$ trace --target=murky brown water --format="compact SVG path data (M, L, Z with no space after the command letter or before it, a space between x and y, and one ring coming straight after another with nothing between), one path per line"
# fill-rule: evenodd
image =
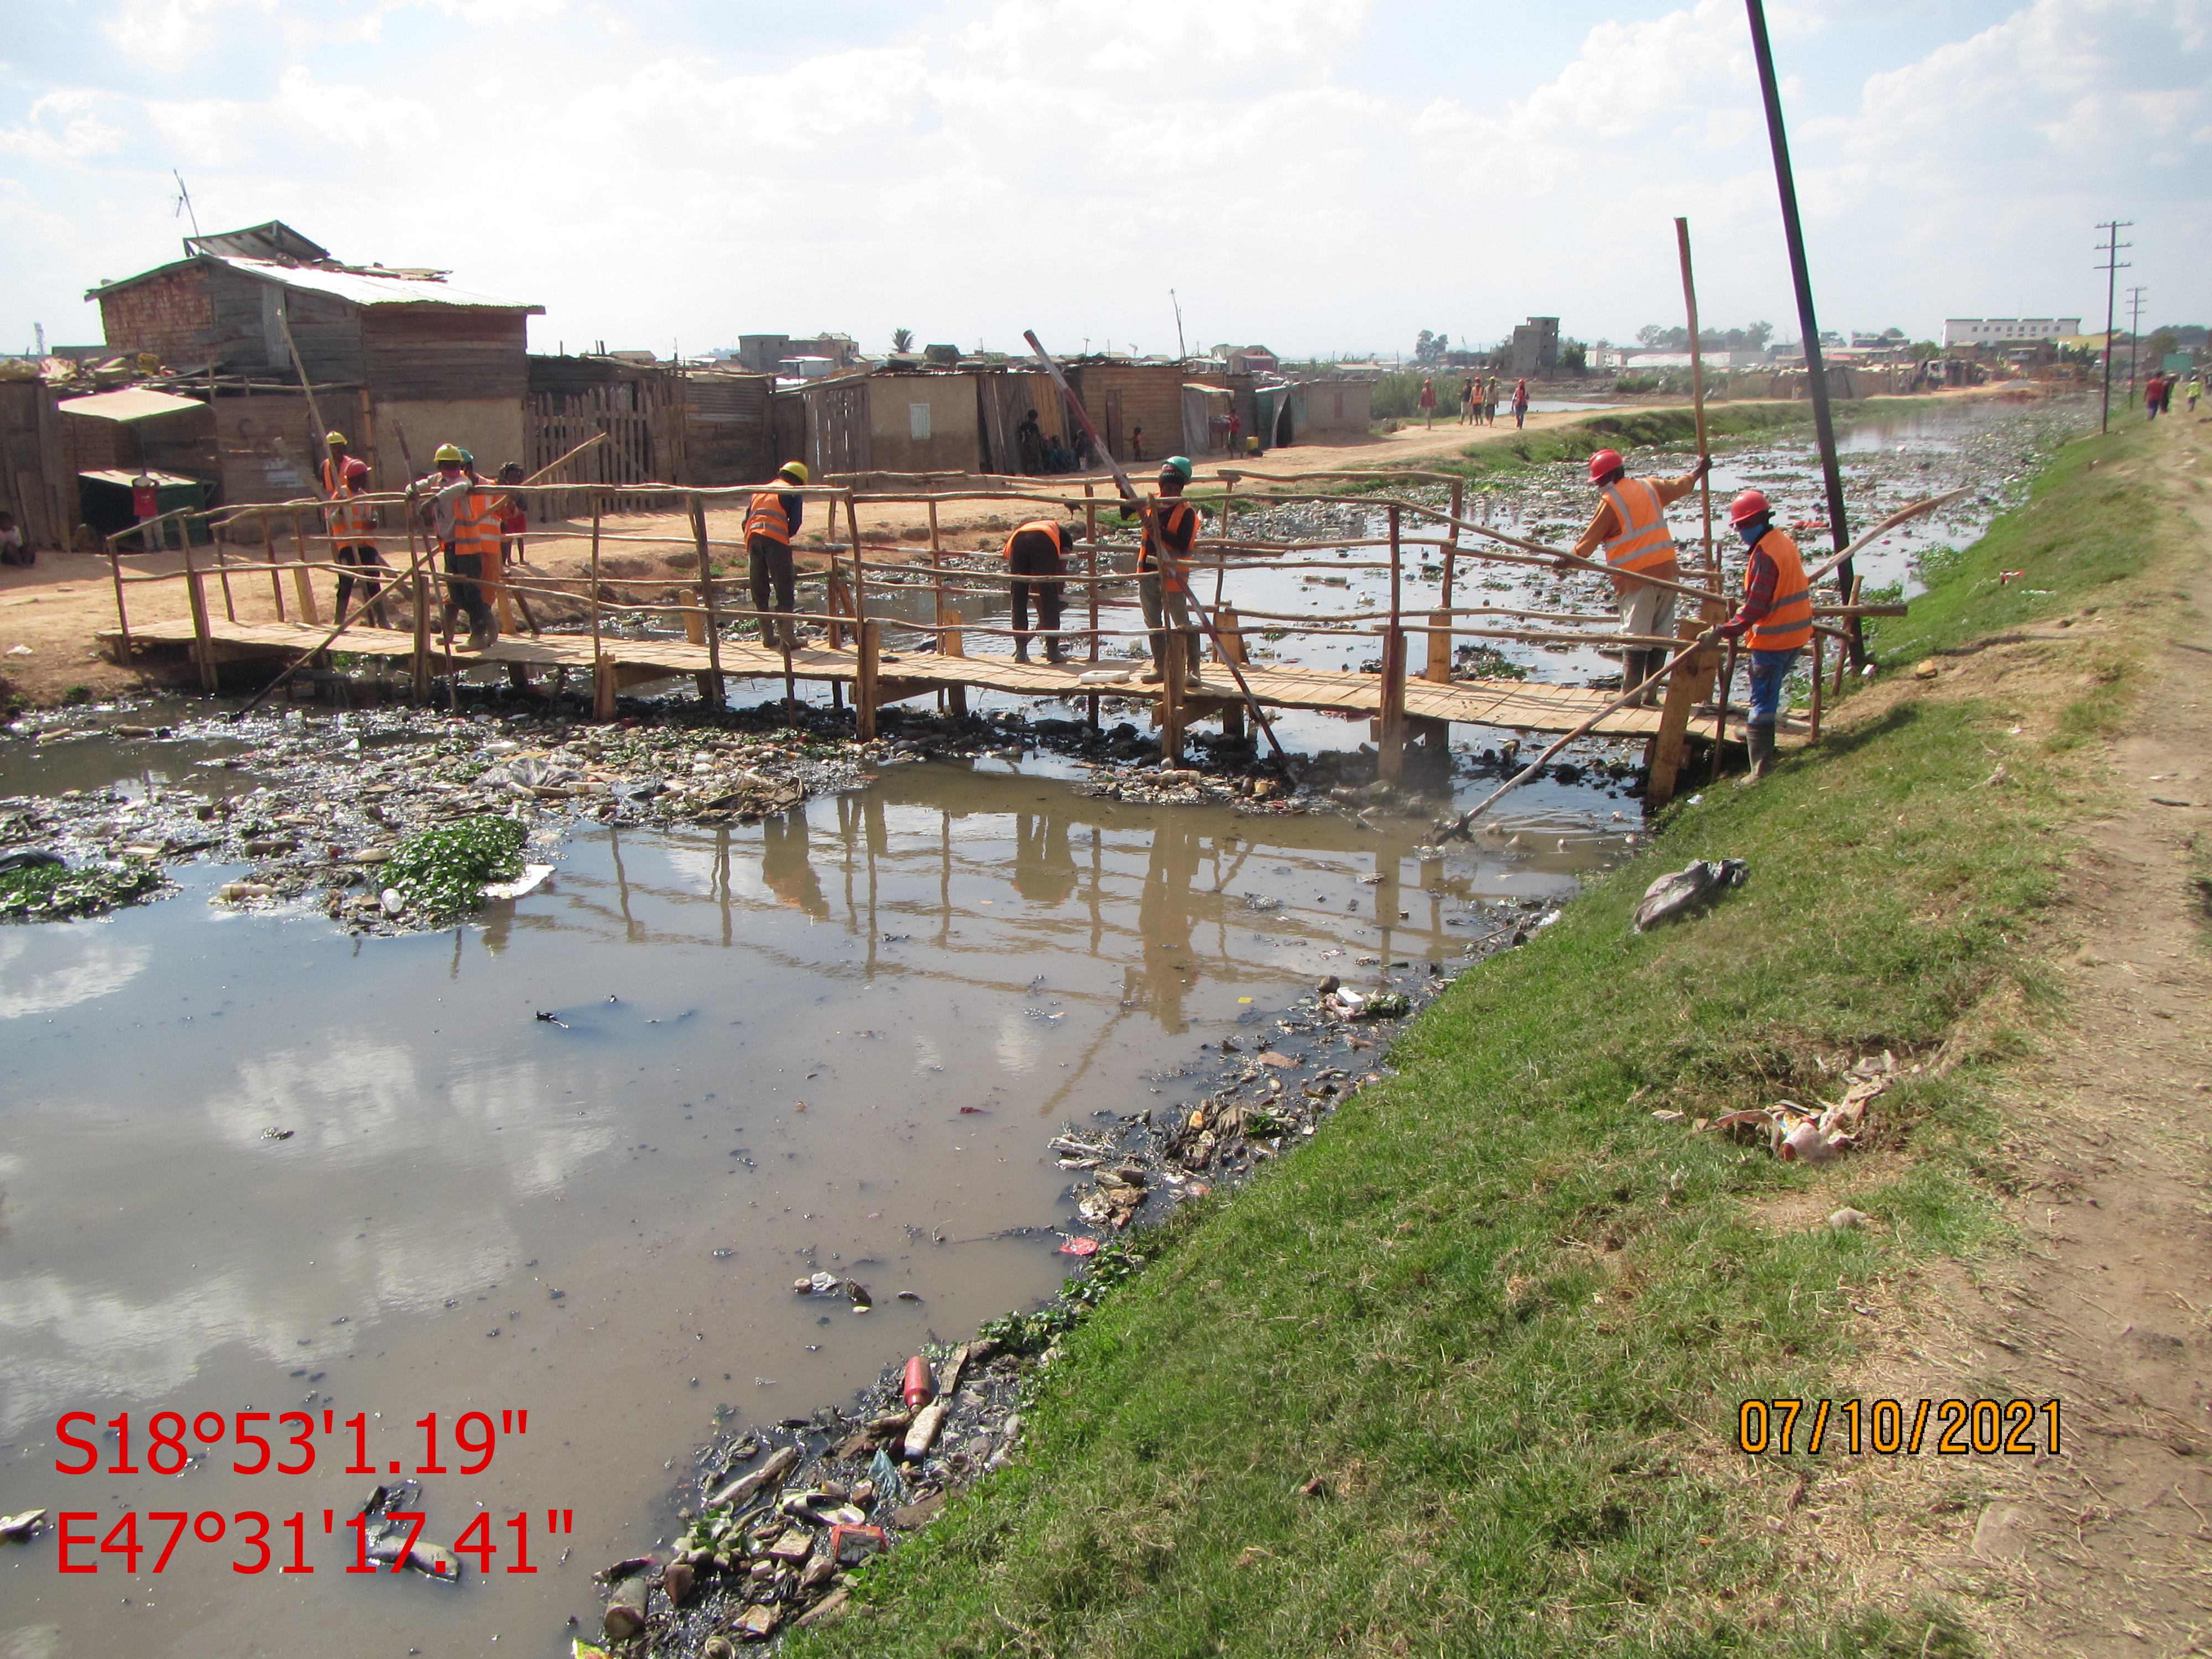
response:
M53 1536L0 1553L0 1656L559 1653L566 1617L597 1618L587 1574L665 1533L669 1464L708 1435L718 1407L763 1422L843 1398L887 1361L1049 1291L1066 1267L1047 1237L994 1238L1066 1213L1044 1139L1062 1119L1146 1109L1203 1040L1283 1006L1325 970L1358 982L1458 952L1470 896L1556 894L1618 844L1592 828L1598 796L1555 790L1527 804L1544 854L1461 849L1440 863L1332 815L1242 818L1224 809L1147 809L1077 795L1064 781L993 763L889 767L875 787L750 830L578 837L548 887L455 934L349 940L320 919L221 915L204 904L222 871L184 866L185 895L88 924L0 929L0 1443L9 1472L0 1508L96 1512L95 1539L125 1510L269 1514L278 1559L258 1576L229 1570L252 1549L185 1540L164 1571L79 1545L97 1574L61 1577ZM450 1544L482 1508L503 1552L458 1591L409 1577L351 1577L345 1520L368 1492L343 1420L366 1413L374 1464L422 1462L420 1418L461 1414L528 1410L482 1474L427 1475L428 1536ZM179 1476L55 1473L59 1414L130 1413L141 1468L148 1414L166 1408L231 1419L209 1457ZM318 1459L308 1474L232 1474L236 1413L311 1413ZM870 1315L793 1297L791 1280L819 1265L863 1279L877 1298ZM81 781L131 773L119 746L80 744ZM534 1576L511 1575L511 1516L532 1514ZM282 1576L295 1510L313 1575ZM573 1534L545 1539L546 1510L574 1510ZM171 1528L141 1519L139 1540L160 1547Z

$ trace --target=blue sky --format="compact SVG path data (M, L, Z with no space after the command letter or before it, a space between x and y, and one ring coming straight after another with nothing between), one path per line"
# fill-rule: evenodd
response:
M0 349L98 337L85 288L175 256L173 167L182 171L207 230L283 217L347 258L450 267L462 283L545 304L532 342L703 349L749 331L845 329L877 349L902 325L925 339L1008 348L1033 326L1054 347L1174 347L1173 286L1193 344L1257 339L1291 353L1406 349L1424 326L1486 344L1534 312L1589 340L1680 319L1671 217L1691 217L1708 321L1795 323L1740 0L1599 7L1397 1L944 0L916 5L589 4L562 0L85 0L13 11L0 58ZM2212 0L1801 0L1771 4L1823 325L1934 331L1946 314L2099 313L2094 223L2134 219L2131 281L2149 286L2147 321L2203 320L2212 242Z

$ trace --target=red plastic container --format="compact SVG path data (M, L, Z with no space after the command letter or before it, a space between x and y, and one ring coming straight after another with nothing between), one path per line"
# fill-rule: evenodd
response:
M905 1369L902 1389L903 1401L909 1409L918 1409L931 1400L934 1393L933 1380L929 1364L918 1354L909 1359Z

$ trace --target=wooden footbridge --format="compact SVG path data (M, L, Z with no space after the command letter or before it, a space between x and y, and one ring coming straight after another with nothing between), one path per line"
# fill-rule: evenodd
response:
M1236 510L1343 497L1296 491L1299 480L1226 480L1221 493L1188 496L1213 520L1190 560L1195 586L1211 574L1214 591L1204 689L1141 683L1139 669L1099 655L1106 640L1144 635L1101 615L1129 602L1103 596L1137 579L1106 563L1097 520L1115 498L1025 493L1013 479L963 489L822 483L807 488L846 539L829 544L823 609L800 616L826 637L787 653L739 635L751 607L730 604L743 579L716 573L704 512L709 501L740 505L750 490L665 489L690 510L691 537L621 535L688 549L696 577L611 578L601 570L602 515L594 493L589 570L569 580L511 571L494 587L501 601L539 593L587 601L589 632L501 636L480 650L459 645L438 625L431 552L415 534L416 494L366 497L408 525L406 554L383 536L398 582L385 593L408 625L377 628L360 613L323 625L316 588L349 569L328 562L329 537L307 533L319 510L313 501L173 514L109 538L118 626L103 636L118 660L188 662L211 691L226 665L251 665L253 681L343 653L404 667L418 702L429 702L435 681L496 665L520 685L542 674L589 684L596 717L611 719L621 689L685 676L717 707L732 680L823 684L854 707L857 732L873 736L878 709L927 694L963 713L969 690L1083 702L1096 724L1102 697L1149 701L1165 755L1178 756L1188 722L1213 717L1241 733L1248 708L1311 710L1371 720L1385 778L1397 775L1408 742L1442 744L1454 721L1529 733L1572 732L1616 700L1608 690L1525 681L1454 678L1450 659L1456 638L1679 648L1678 639L1622 635L1611 613L1452 605L1456 565L1467 559L1548 566L1558 555L1464 520L1459 479L1431 475L1355 475L1361 486L1449 483L1449 507L1384 497L1362 502L1387 520L1387 535L1301 544L1237 534ZM1031 514L1051 509L1083 516L1086 532L1062 584L1073 598L1061 637L1086 659L1062 665L964 651L966 635L1012 632L963 621L947 596L1004 593L1006 577L947 566L937 525L939 503L1002 501ZM1664 706L1606 712L1591 729L1602 737L1647 738L1656 797L1667 799L1698 716L1717 739L1741 708L1711 709L1721 652L1692 654L1672 676ZM1389 610L1349 614L1240 612L1224 592L1234 573L1254 568L1388 572ZM1382 672L1365 673L1249 663L1243 641L1252 626L1277 634L1354 635L1379 642ZM933 622L888 615L879 594L886 576L913 593L916 550L861 532L861 507L926 502ZM185 542L181 571L126 570L127 541L149 550L171 520L210 523L213 550ZM1407 547L1442 559L1442 604L1432 611L1402 611L1400 587ZM189 616L131 618L126 590L137 582L183 583ZM642 611L680 622L688 637L630 637L609 627L607 612ZM241 617L233 576L267 574L273 617ZM223 529L258 519L263 558L242 558L222 547ZM1718 573L1709 566L1703 586L1678 583L1708 622L1722 615ZM1798 735L1817 739L1824 675L1816 634L1812 718ZM279 548L271 520L289 519L289 557ZM1413 637L1425 635L1425 663L1413 671ZM624 604L604 596L626 588L654 592ZM1388 558L1349 561L1344 552L1364 547ZM1693 639L1705 623L1691 619L1678 631ZM578 486L509 486L512 494ZM672 580L690 597L671 605ZM1431 533L1405 534L1410 519ZM1832 618L1865 608L1826 608Z

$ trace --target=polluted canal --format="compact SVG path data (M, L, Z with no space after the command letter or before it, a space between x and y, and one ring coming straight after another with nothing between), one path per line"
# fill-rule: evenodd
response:
M601 1630L600 1570L678 1540L706 1488L780 1444L830 1445L806 1426L910 1356L1049 1296L1073 1265L1066 1242L1115 1231L1114 1149L1149 1133L1176 1150L1140 1176L1144 1219L1293 1144L1324 1104L1209 1152L1223 1081L1326 1103L1380 1064L1389 1023L1318 1017L1316 982L1417 1004L1474 956L1513 942L1641 836L1630 747L1583 744L1473 842L1426 846L1431 817L1495 786L1515 734L1464 729L1425 799L1358 798L1358 728L1317 715L1285 722L1293 748L1346 756L1290 801L1223 779L1162 792L1035 742L1023 726L1068 710L1004 705L963 744L898 734L862 750L754 724L744 739L647 715L621 733L485 704L476 720L269 711L233 726L195 706L81 712L19 723L0 751L6 846L49 846L91 867L157 856L166 896L81 920L0 928L0 1422L12 1512L45 1507L46 1528L0 1556L0 1653L556 1653ZM354 848L445 817L508 811L544 879L456 927L410 931ZM463 1565L458 1588L416 1573L349 1571L385 1535L355 1518L379 1485ZM659 781L587 809L576 768L639 772ZM1577 659L1526 659L1539 677L1589 678L1609 665ZM325 874L288 884L285 870L337 849ZM1313 1050L1287 1092L1267 1074Z

